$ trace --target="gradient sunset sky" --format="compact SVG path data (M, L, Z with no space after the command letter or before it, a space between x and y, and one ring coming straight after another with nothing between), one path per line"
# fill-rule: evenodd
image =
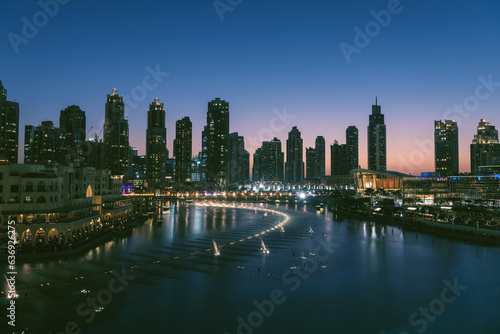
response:
M433 170L433 121L446 118L459 121L461 172L470 171L469 146L481 117L500 128L500 21L498 17L500 5L497 1L460 1L402 0L386 26L371 32L372 38L347 61L340 47L341 43L355 44L355 26L364 31L367 23L375 20L370 11L387 10L389 1L300 1L222 0L218 3L233 4L221 20L212 1L121 1L73 0L64 5L44 24L40 5L35 1L8 1L2 5L0 78L8 92L8 100L20 102L20 162L23 154L24 124L38 125L43 120L52 120L58 126L60 110L76 104L86 111L88 138L102 128L106 96L116 87L120 95L129 95L143 85L147 67L169 73L156 88L146 91L146 96L126 105L126 112L130 125L130 143L144 155L147 109L156 96L165 104L167 116L167 140L170 153L175 135L175 121L189 115L193 123L193 156L201 149L201 132L206 122L207 102L217 97L230 102L230 131L242 134L251 155L262 141L277 136L285 149L288 131L296 124L302 133L305 147L314 146L315 136L322 135L327 141L327 175L330 170L330 146L335 139L345 143L345 128L354 124L360 131L360 165L367 168L367 134L368 116L377 96L386 118L388 141L388 169L416 174ZM22 37L24 22L36 20L41 27L15 48L10 41L15 34ZM478 84L489 79L499 84L479 89L481 100L476 99ZM452 110L454 106L479 101L479 105L468 105L462 114ZM276 120L276 111L291 117Z

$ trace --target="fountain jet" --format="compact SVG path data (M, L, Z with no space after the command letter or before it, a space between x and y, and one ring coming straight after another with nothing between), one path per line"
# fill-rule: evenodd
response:
M213 238L214 253L215 256L219 256L220 254L219 250L218 249L217 245L214 239Z
M269 250L267 249L263 240L261 238L260 241L261 239L261 244L262 248L261 249L264 254L269 254Z

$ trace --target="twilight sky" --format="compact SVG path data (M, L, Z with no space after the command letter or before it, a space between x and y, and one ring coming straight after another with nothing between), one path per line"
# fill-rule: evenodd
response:
M38 125L43 120L52 120L58 126L60 110L74 103L86 111L89 137L102 128L106 96L116 87L120 95L129 95L126 111L130 125L130 143L144 155L147 109L156 96L165 104L167 115L167 142L171 153L176 120L189 115L193 123L193 155L201 149L201 130L206 122L207 102L218 96L230 102L230 131L245 136L246 147L252 154L262 141L277 136L285 146L288 131L296 124L302 133L305 147L313 146L316 135L324 135L327 145L327 175L330 170L330 146L335 139L345 143L345 128L355 124L360 131L360 165L367 168L366 135L369 115L376 95L386 117L388 141L388 169L414 173L433 170L433 121L446 118L459 121L461 172L470 171L469 146L481 117L500 128L500 24L498 18L500 4L493 0L447 1L415 0L385 1L363 0L305 1L219 0L219 14L211 0L122 1L60 0L59 8L48 6L51 16L43 14L40 3L55 3L51 0L32 1L20 0L3 3L0 24L0 78L8 92L8 99L20 103L20 147L24 141L24 124ZM376 23L371 11L391 13L390 21L383 14L379 18L383 24ZM365 32L368 27L368 40L356 36L355 30ZM341 45L352 53L345 58ZM29 28L32 23L38 24L37 31Z

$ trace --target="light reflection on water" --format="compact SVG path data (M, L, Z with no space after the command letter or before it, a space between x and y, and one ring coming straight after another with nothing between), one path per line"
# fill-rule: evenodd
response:
M122 266L137 266L148 271L133 271L140 279L151 283L132 283L127 299L121 300L117 315L87 331L89 333L163 331L183 333L194 332L235 333L238 325L237 317L244 317L254 310L252 301L267 298L273 289L279 288L286 292L288 300L255 332L332 332L352 332L377 333L384 329L389 333L398 333L402 330L416 332L408 323L408 316L440 295L443 280L458 276L463 283L474 288L465 292L425 333L473 329L467 321L472 316L483 318L500 327L500 322L491 310L498 309L499 289L494 289L495 281L489 277L500 277L499 266L491 266L500 254L497 248L476 246L411 232L402 233L399 228L356 221L333 222L327 214L318 215L315 209L294 205L290 211L292 220L283 232L273 225L282 219L279 215L264 216L261 211L200 207L174 203L168 213L160 213L164 223L159 225L149 222L139 225L129 236L105 243L82 256L60 260L46 260L19 266L20 287L31 287L54 278L54 286L74 276L91 276L103 271ZM291 292L288 286L281 281L282 274L291 267L301 267L300 256L311 257L317 244L317 239L340 244L333 257L327 261L296 291ZM212 250L212 238L227 246L220 248L221 256L214 258ZM59 288L71 294L82 288L73 283ZM164 261L175 256L181 267L169 267ZM262 254L260 237L264 240L270 254ZM151 260L162 260L162 265L150 269ZM478 297L482 304L482 312L476 311ZM65 306L74 314L75 303ZM277 209L275 204L255 207ZM163 319L138 322L133 319ZM287 210L287 204L278 206L279 210ZM310 225L314 231L312 237L307 231ZM179 278L166 278L172 274Z

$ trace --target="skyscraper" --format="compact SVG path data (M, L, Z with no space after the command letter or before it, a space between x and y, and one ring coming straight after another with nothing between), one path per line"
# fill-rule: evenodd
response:
M368 169L378 171L386 171L387 167L386 144L386 127L383 114L381 112L381 106L379 106L376 98L376 104L372 106L372 113L369 117L368 134Z
M216 184L221 187L225 187L227 183L228 167L229 133L229 103L219 98L208 102L207 121L207 167L206 176L207 182Z
M175 183L182 183L191 182L191 170L192 148L192 124L189 117L184 117L184 118L176 122L176 136L174 144L175 166Z
M249 180L249 153L245 149L244 144L244 140L243 136L239 136L237 131L229 135L229 182L232 184L243 184Z
M315 160L316 166L314 173L314 177L317 178L324 178L326 173L325 172L325 140L323 136L317 136L315 142Z
M276 137L272 140L263 142L261 148L257 149L254 155L253 176L253 181L260 181L283 182L284 178L283 172L284 168L284 153L282 152L281 141Z
M314 148L310 147L311 148L306 148L306 179L310 180L316 178L316 172L318 168L316 158L316 151Z
M333 145L330 146L331 152L331 176L348 175L351 168L348 165L348 146L345 144L339 144L337 140L335 140Z
M7 101L7 91L0 80L0 163L18 163L19 129L19 104L15 102Z
M300 132L295 125L288 134L287 147L287 154L285 168L285 181L289 183L302 183L304 179L304 173L303 150L303 142Z
M484 119L481 119L477 129L477 135L475 135L470 147L471 157L471 173L477 174L480 166L500 165L500 144L497 129Z
M40 125L35 128L33 141L29 150L33 153L33 163L38 164L43 164L49 166L66 163L67 152L65 144L66 143L65 134L65 130L55 127L52 121L43 121Z
M359 135L358 130L356 126L349 126L346 130L346 149L347 157L346 161L349 170L356 169L359 167L359 145L358 141Z
M154 190L161 190L165 186L166 178L166 140L167 132L165 122L165 115L164 104L159 102L157 97L150 105L147 118L146 143L146 179L148 188Z
M84 143L86 139L86 119L85 112L81 110L79 106L72 105L60 111L59 128L65 131L65 145L67 153L67 163L70 163L76 166L83 166Z
M459 151L458 128L457 123L452 120L445 120L445 122L439 121L435 121L434 141L435 155L435 171L444 177L448 176L457 175L459 174Z
M127 174L129 165L129 159L131 155L129 143L129 125L124 116L124 106L123 97L119 95L116 88L113 90L111 95L107 95L107 101L105 105L104 141L104 149L105 167L110 170L112 175L123 175Z
M34 163L33 159L34 159L33 145L35 129L36 129L35 126L31 125L25 125L24 146L24 164L29 164Z

